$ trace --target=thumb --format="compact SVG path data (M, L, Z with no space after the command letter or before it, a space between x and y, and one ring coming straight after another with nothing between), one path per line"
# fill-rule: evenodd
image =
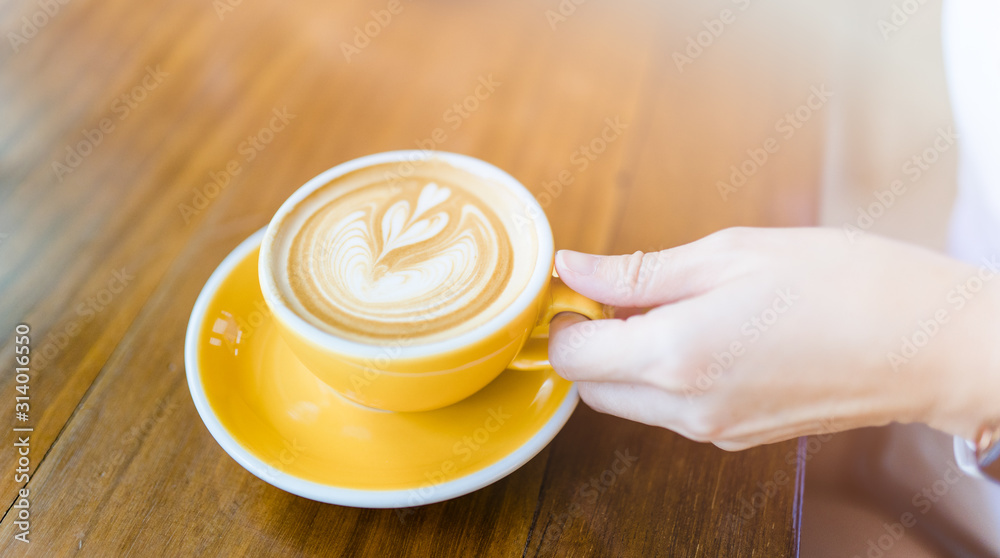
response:
M619 307L645 308L669 303L700 294L712 288L718 279L719 258L709 258L695 243L658 252L646 253L638 251L630 255L600 256L560 249L555 258L556 268L561 279L572 289L589 298L601 303Z

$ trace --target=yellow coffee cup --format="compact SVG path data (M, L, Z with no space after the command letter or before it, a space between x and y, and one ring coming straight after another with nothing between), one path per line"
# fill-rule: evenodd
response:
M370 408L402 412L431 410L451 405L479 391L506 369L529 371L548 367L547 350L548 323L556 313L568 311L579 313L591 319L606 318L605 307L572 291L553 276L554 249L551 228L541 207L527 189L511 176L493 165L471 157L452 153L420 151L396 151L367 156L344 163L326 171L307 182L282 204L271 221L262 241L259 264L259 277L264 298L274 317L279 332L292 351L310 371L344 397ZM375 165L398 164L401 173L410 165L416 165L433 159L475 175L493 187L504 187L522 208L513 218L519 227L532 227L537 249L533 251L534 265L526 285L505 308L488 320L451 338L422 343L403 335L385 342L369 343L339 337L317 327L296 313L281 297L274 270L280 264L275 243L286 217L306 197L341 176Z

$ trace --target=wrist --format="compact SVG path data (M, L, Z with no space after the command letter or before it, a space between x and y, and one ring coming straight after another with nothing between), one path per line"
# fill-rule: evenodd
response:
M931 372L935 380L933 401L927 422L932 427L974 442L984 428L1000 422L1000 279L996 282L986 282L981 290L954 313L953 321L946 336L944 345Z

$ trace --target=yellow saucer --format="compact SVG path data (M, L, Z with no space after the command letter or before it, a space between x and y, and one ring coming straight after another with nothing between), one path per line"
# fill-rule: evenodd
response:
M576 388L550 370L534 372L506 371L477 394L444 409L415 413L394 413L367 409L340 396L301 365L277 333L258 286L257 261L262 231L258 231L234 250L213 273L196 302L187 330L185 353L188 382L197 410L214 438L234 459L256 476L277 487L313 500L359 507L407 507L437 502L472 492L511 473L543 449L567 421L578 401Z

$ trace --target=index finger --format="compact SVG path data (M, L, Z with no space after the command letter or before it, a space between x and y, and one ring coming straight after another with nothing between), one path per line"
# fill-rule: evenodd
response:
M602 256L590 255L563 250L556 254L555 265L561 279L572 289L598 302L619 307L652 307L675 302L700 295L745 272L739 257L744 246L752 245L762 233L754 229L734 228L724 230L687 244L651 253L636 252L630 255Z

